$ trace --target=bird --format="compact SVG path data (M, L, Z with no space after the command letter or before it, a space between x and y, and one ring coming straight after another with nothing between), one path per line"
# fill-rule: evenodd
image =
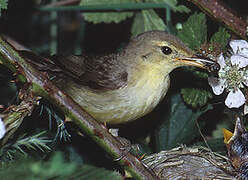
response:
M224 139L224 143L226 144L228 155L228 157L232 165L235 170L235 175L238 179L247 180L248 180L248 131L246 130L242 120L240 117L237 117L236 120L234 133L233 133L228 130L224 128L223 129Z
M208 58L194 56L194 52L184 44L176 37L163 31L149 31L141 34L130 40L126 47L119 52L111 54L98 56L73 55L65 56L55 55L47 58L36 55L26 51L19 52L22 57L28 61L41 71L46 71L50 76L53 82L94 118L98 121L103 123L115 125L121 124L133 121L147 114L153 110L165 96L170 86L170 80L169 73L176 68L183 66L194 66L209 70L219 66L216 62Z

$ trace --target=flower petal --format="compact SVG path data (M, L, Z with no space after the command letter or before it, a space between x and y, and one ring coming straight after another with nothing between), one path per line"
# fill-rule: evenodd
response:
M238 65L239 68L242 68L247 66L248 64L248 58L245 57L237 54L235 54L231 56L231 61L232 65Z
M223 69L226 65L226 63L223 55L222 52L219 56L217 61L220 66L220 69Z
M231 40L233 41L229 41L231 42L229 43L234 53L238 53L240 51L244 48L248 48L248 42L244 40Z
M2 139L6 132L5 126L1 118L0 119L0 139Z
M209 85L211 86L213 91L215 95L221 95L219 94L223 93L225 86L225 80L219 78L213 77L209 77L208 80Z
M230 108L238 108L244 104L246 100L244 95L243 94L240 90L239 88L238 90L233 92L234 91L229 92L229 93L225 101L226 106L228 106Z
M238 53L243 56L248 58L248 48L244 48L241 50L242 51Z

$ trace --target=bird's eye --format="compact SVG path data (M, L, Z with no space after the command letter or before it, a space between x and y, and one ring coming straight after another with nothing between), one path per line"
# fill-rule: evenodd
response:
M168 55L172 53L172 49L167 46L162 46L161 48L162 52L166 55Z

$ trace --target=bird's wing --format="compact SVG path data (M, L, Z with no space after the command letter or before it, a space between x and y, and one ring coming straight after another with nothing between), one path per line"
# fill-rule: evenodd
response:
M125 67L117 58L118 56L115 54L90 58L86 56L78 56L74 55L66 56L52 56L48 58L42 57L35 54L29 51L19 51L19 54L25 59L37 68L38 70L47 72L56 77L57 78L64 78L72 80L76 83L83 85L95 90L111 90L118 89L127 85L127 80L128 74Z

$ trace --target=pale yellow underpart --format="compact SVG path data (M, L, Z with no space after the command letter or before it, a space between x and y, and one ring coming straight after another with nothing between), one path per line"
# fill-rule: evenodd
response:
M106 122L112 124L116 124L134 120L145 115L154 109L155 107L165 95L169 87L170 81L169 76L169 72L176 67L173 67L163 68L160 67L165 65L164 63L155 65L156 66L147 64L143 63L145 64L139 66L140 68L134 74L135 78L132 77L132 73L129 74L128 85L124 88L112 91L100 92L89 91L86 87L80 87L81 91L76 94L71 92L77 91L79 87L75 83L71 82L66 87L71 87L64 90L69 94L75 94L71 97L78 103L90 114L97 120L102 122Z

